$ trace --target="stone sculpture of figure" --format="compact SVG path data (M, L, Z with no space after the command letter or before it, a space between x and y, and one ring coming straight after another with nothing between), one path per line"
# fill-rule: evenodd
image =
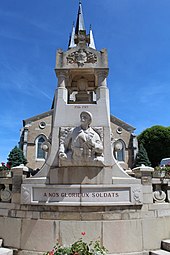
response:
M101 139L99 135L94 129L90 127L90 125L92 121L92 116L90 112L84 111L80 114L80 120L81 124L77 127L70 130L63 141L63 142L60 143L59 156L60 159L68 159L76 161L91 161L89 160L103 161L103 147Z

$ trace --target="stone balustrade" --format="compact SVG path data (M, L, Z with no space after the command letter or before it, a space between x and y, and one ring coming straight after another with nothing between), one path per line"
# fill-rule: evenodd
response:
M19 165L21 166L14 167L9 171L5 170L0 172L0 202L4 202L9 203L14 202L12 203L17 203L19 204L20 202L21 186L23 178L25 178L28 171L28 168L23 165Z

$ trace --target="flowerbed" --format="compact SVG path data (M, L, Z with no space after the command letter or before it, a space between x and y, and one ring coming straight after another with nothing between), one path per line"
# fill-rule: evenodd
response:
M107 249L103 246L102 246L98 240L96 241L90 241L90 243L85 242L81 237L80 239L69 246L62 246L58 241L51 251L44 253L44 255L104 255L107 253ZM85 232L82 232L82 235L85 235Z

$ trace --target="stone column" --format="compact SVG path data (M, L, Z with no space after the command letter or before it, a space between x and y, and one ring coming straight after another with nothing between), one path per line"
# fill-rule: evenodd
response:
M146 166L142 164L140 167L137 167L133 169L132 170L135 175L136 178L140 178L141 179L141 183L143 186L143 200L144 204L154 203L153 202L153 196L152 179L152 173L154 170L154 168L147 166Z

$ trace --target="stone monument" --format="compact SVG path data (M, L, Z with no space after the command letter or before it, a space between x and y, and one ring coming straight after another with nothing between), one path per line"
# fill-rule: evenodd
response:
M108 59L106 49L96 51L92 31L87 35L83 19L82 6L79 2L79 9L76 26L73 29L68 50L65 52L60 49L57 51L55 71L58 79L58 86L55 93L54 109L52 123L52 132L49 138L43 143L43 148L48 154L47 160L40 171L35 176L25 179L22 185L21 203L26 204L76 206L92 206L101 205L105 206L142 204L142 193L140 181L129 176L121 167L113 156L114 138L111 133L110 120L110 114L109 93L107 85L108 67Z

